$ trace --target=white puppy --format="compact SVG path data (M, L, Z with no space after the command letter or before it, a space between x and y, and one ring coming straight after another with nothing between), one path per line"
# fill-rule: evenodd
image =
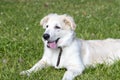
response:
M67 70L64 75L62 79L63 80L73 80L76 76L81 74L87 65L94 65L97 63L102 63L104 62L109 63L113 63L113 60L118 59L120 58L120 41L119 39L115 39L97 40L81 40L77 38L76 38L74 30L75 30L76 26L75 22L74 22L73 18L65 14L66 15L49 14L49 15L43 18L40 23L43 27L45 30L44 34L43 35L44 49L44 53L42 59L37 63L30 69L25 71L23 71L19 74L25 74L29 75L31 72L35 72L47 66L53 66L56 68L66 68Z

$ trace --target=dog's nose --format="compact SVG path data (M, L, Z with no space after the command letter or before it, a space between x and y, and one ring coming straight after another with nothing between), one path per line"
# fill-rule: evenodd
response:
M50 38L50 35L48 34L44 34L43 37L46 41L47 40Z

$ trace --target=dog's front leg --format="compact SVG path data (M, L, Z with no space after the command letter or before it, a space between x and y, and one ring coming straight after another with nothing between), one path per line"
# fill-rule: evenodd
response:
M39 70L40 70L46 66L47 66L46 62L42 59L40 61L36 63L33 67L28 70L27 70L20 72L20 75L25 75L26 73L29 77L30 73L35 72Z
M78 67L80 68L76 67L72 67L68 69L65 73L62 79L63 80L74 80L74 78L82 73L84 69L84 67Z

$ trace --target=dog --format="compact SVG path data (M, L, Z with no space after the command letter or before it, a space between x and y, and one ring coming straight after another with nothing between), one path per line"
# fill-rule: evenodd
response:
M44 53L42 59L36 63L33 67L28 70L24 71L23 71L19 74L23 75L25 74L30 75L30 73L35 72L44 68L48 66L52 66L58 69L61 68L66 68L66 72L65 72L63 77L62 80L74 80L75 77L79 75L84 71L87 66L93 66L97 64L105 63L110 64L114 63L114 61L119 59L120 57L120 39L113 39L111 38L103 40L84 40L76 38L76 32L75 34L76 25L72 17L68 15L64 14L62 15L54 14L50 14L46 16L40 21L40 25L42 25L45 30L42 39L44 43Z

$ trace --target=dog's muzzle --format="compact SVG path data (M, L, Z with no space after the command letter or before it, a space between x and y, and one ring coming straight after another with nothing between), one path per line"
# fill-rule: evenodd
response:
M45 34L44 33L43 38L48 41L47 43L47 47L50 48L54 49L58 47L57 44L60 38L55 39L57 40L51 41L49 40L50 36L49 34Z
M47 44L48 49L49 48L56 49L58 47L57 44L57 43L60 38L59 38L54 41L48 41Z

